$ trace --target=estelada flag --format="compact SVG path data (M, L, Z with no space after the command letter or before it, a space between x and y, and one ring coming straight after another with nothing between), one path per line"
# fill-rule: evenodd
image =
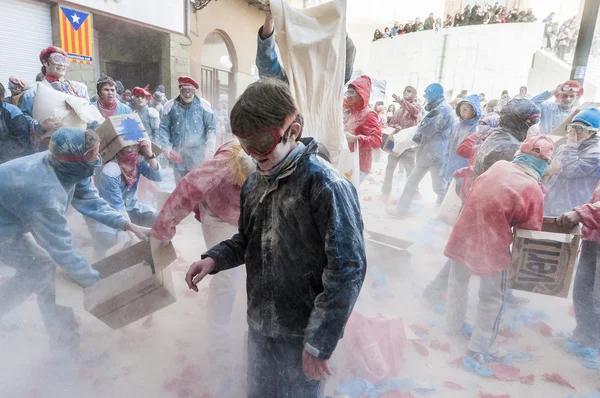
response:
M60 31L62 47L68 55L72 62L78 62L88 64L92 64L92 49L93 45L92 26L91 18L89 13L84 12L61 6L60 5L59 10Z

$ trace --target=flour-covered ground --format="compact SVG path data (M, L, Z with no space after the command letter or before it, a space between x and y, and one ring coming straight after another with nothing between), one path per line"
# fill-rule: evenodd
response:
M584 359L568 354L562 346L562 333L569 334L576 324L570 310L572 300L517 292L532 301L521 308L507 308L499 341L512 355L511 367L495 368L495 376L482 376L466 371L459 362L466 352L467 338L445 336L443 329L443 306L431 307L420 298L422 290L444 264L443 249L450 228L433 220L437 211L428 176L421 184L421 200L414 202L415 217L398 221L387 216L384 203L379 200L386 159L382 154L371 177L360 188L361 203L366 230L380 233L413 243L409 250L413 260L407 261L405 256L372 261L355 312L383 325L405 325L407 342L394 333L388 339L389 345L377 347L372 338L361 341L369 357L357 361L348 348L356 348L356 344L347 344L351 331L347 331L332 360L334 375L326 384L326 393L333 396L335 389L355 397L475 397L508 396L515 398L593 397L600 392L600 372L584 365ZM150 398L191 397L244 397L246 362L244 338L246 334L244 280L238 287L230 352L216 356L207 337L206 311L209 281L203 283L198 294L188 291L184 281L187 266L198 258L205 248L200 225L190 216L180 227L174 242L180 258L171 268L178 298L176 303L120 330L114 331L89 314L78 310L82 335L82 361L77 369L65 369L51 361L47 338L34 296L2 320L0 335L0 397L21 398L109 397L114 398L146 397ZM376 363L378 351L384 358L396 352L395 363L386 362L388 369L399 369L396 378L388 377L377 385L367 383L358 363ZM89 259L92 255L87 228L80 216L72 216L71 222L79 246ZM472 325L477 296L478 280L471 281L469 321ZM544 374L560 374L574 389L544 380ZM394 181L393 200L398 198L405 180L398 175ZM0 281L11 275L11 269L0 266ZM515 381L501 381L502 375Z

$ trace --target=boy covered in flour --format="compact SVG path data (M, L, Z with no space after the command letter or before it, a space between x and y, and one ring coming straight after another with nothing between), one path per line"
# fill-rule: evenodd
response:
M198 262L192 264L186 276L188 287L198 292L197 284L207 275L227 271L245 263L247 271L248 323L248 398L319 397L320 381L332 373L327 363L340 338L360 291L366 271L362 221L357 194L352 184L328 163L317 156L317 143L313 139L306 145L296 140L303 128L296 104L287 85L275 79L263 79L249 86L232 109L231 126L243 149L255 161L259 172L251 174L242 187L240 201L240 215L237 234L209 249Z

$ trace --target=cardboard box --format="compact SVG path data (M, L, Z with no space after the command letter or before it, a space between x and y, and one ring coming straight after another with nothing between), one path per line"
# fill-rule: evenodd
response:
M137 114L133 113L132 114L118 115L107 118L96 130L100 138L100 153L105 164L114 158L119 151L125 147L133 145L137 145L140 139L144 139L150 141L149 137L142 122ZM153 152L157 157L163 152L162 149L152 143Z
M564 298L568 297L571 282L578 253L581 236L581 229L579 225L569 230L565 230L556 224L556 218L544 218L542 231L534 231L515 229L512 252L512 265L509 271L509 287L513 289Z
M382 134L382 144L381 149L384 151L397 157L407 150L418 146L419 145L412 140L416 132L417 126L402 130L395 134L394 135L395 129L391 127L387 127Z
M411 242L372 231L365 230L365 246L367 261L369 266L373 266L380 270L385 275L396 277L408 276L410 272L411 259L412 257L408 249L412 246Z
M176 301L176 296L172 280L171 272L167 267L178 258L171 242L165 246L155 240L149 242L140 242L92 265L100 273L102 280L86 288L82 288L61 271L56 274L56 295L58 304L78 308L82 308L113 329L119 329L169 305Z

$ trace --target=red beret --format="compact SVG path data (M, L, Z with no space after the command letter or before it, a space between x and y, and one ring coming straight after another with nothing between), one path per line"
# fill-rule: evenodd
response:
M44 58L49 55L53 53L60 53L66 57L68 57L67 53L62 49L62 48L54 46L50 46L41 51L40 56L39 58L41 63L43 63Z
M144 96L149 100L152 98L152 95L147 91L143 88L137 87L135 87L131 92L133 96L143 95Z
M199 89L199 85L198 84L193 78L185 76L182 76L178 78L179 87L184 86L192 86L196 88L197 89Z

